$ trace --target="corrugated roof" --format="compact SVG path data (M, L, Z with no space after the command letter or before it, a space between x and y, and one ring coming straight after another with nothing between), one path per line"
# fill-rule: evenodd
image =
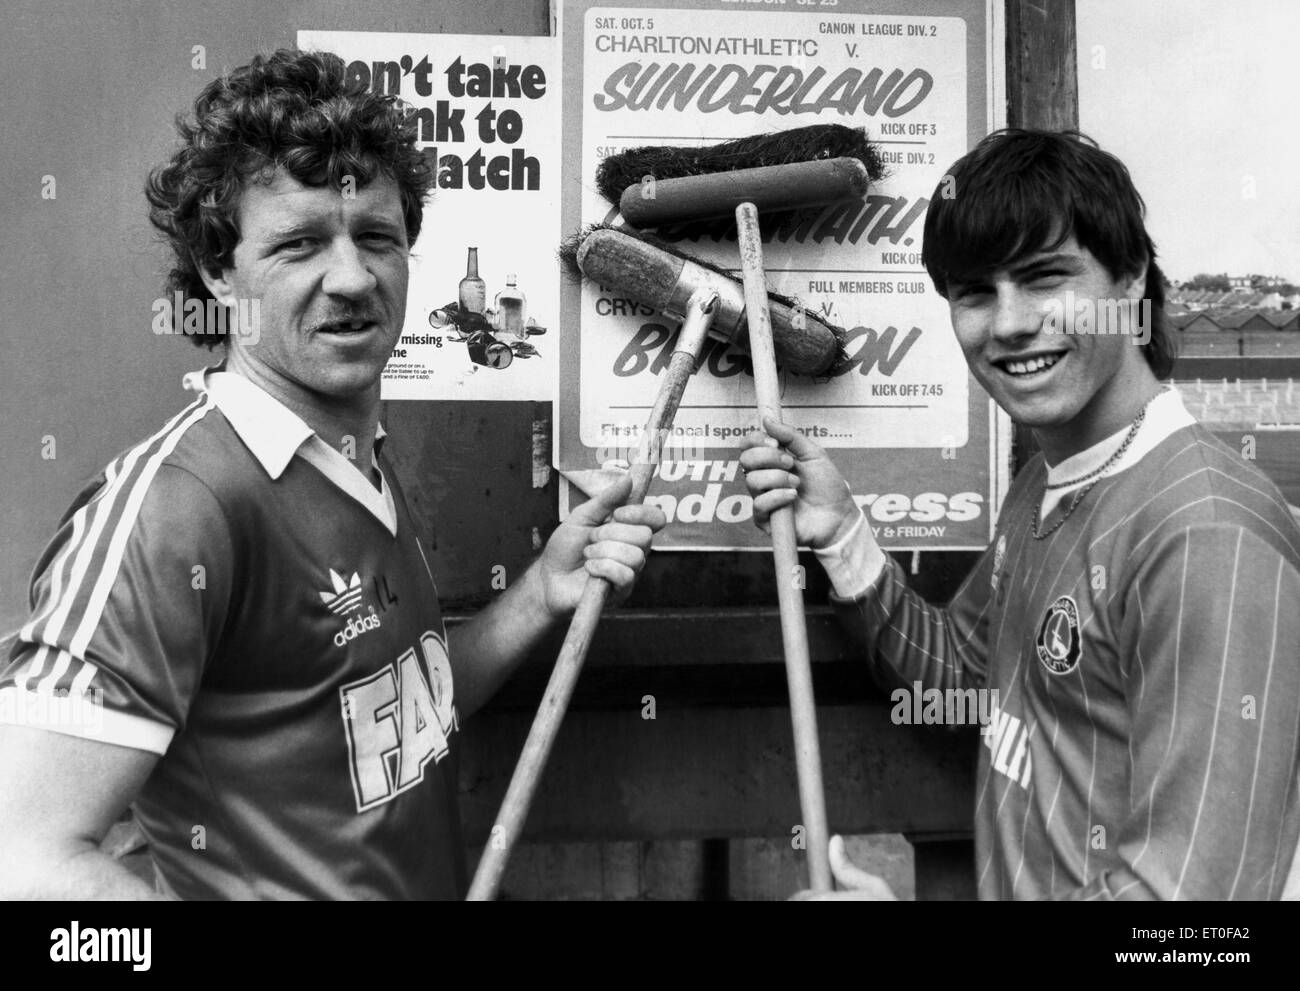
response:
M1224 329L1236 330L1257 315L1258 311L1254 310L1240 310L1224 313L1216 317L1215 321Z
M1284 327L1288 329L1300 329L1300 310L1287 310L1267 311L1262 314L1271 324L1280 329Z
M1167 318L1173 326L1181 330L1198 321L1212 323L1218 330L1236 331L1252 320L1258 323L1260 318L1276 329L1291 331L1300 331L1300 310L1276 310L1259 308L1241 309L1219 309L1182 313L1166 313Z

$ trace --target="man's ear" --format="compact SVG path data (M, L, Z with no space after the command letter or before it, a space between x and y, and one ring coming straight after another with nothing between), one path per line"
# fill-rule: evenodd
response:
M1145 297L1146 293L1147 278L1150 265L1149 261L1144 261L1135 275L1125 281L1124 290L1127 297L1131 299L1141 299Z
M235 293L233 287L226 277L229 270L220 269L215 267L206 267L195 258L194 263L204 284L213 297L223 306L232 306L235 301Z

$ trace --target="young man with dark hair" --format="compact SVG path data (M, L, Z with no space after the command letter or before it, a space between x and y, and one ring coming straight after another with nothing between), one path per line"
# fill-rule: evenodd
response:
M145 898L155 893L96 846L129 801L149 841L161 893L186 898L458 898L467 887L457 801L459 723L482 705L541 637L575 607L588 573L605 578L625 597L664 518L656 508L618 506L631 488L627 480L576 510L553 534L538 560L474 620L446 636L423 541L383 452L379 410L381 372L404 324L409 256L432 179L397 102L347 80L343 62L333 55L279 51L209 84L180 128L183 144L147 186L153 220L176 254L169 290L232 310L256 300L257 334L226 334L224 362L188 378L199 398L151 437L114 460L76 499L36 569L31 613L0 676L0 897Z
M760 527L779 506L792 505L801 542L815 550L833 581L832 601L878 678L890 685L997 690L998 708L982 732L975 805L976 879L981 898L1265 899L1281 896L1300 831L1300 533L1274 484L1191 419L1175 391L1163 385L1174 355L1163 320L1163 291L1142 203L1122 163L1080 135L1008 130L991 135L955 164L929 204L922 260L949 304L954 330L972 374L1020 427L1030 429L1041 451L1020 470L1002 508L994 540L946 609L929 605L907 588L903 570L881 551L841 476L822 449L789 427L764 420L773 442L756 431L741 459ZM1085 331L1069 321L1086 310L1094 321Z

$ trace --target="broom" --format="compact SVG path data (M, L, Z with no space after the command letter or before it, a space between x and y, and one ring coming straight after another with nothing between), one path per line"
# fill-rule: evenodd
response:
M683 322L668 369L662 381L632 469L633 489L628 502L643 501L653 475L659 449L658 439L668 435L680 400L707 336L743 347L747 322L744 285L717 269L650 238L600 225L583 231L561 247L561 259L570 270ZM604 579L589 577L491 833L492 841L483 851L467 897L473 902L493 899L511 853L524 826L531 803L574 689L611 586ZM816 318L800 319L802 312L786 297L775 296L770 300L776 349L788 369L810 375L826 374L843 358L844 331Z
M883 164L862 130L831 124L741 139L708 148L639 148L605 159L601 167L602 192L613 201L616 192L622 215L631 223L645 227L735 214L743 278L748 330L759 414L781 420L780 395L758 216L762 212L813 207L866 194L870 182L884 176ZM829 858L829 840L807 634L792 506L773 512L770 520L803 822L806 832L811 890L828 892L833 886ZM639 187L627 181L641 174Z

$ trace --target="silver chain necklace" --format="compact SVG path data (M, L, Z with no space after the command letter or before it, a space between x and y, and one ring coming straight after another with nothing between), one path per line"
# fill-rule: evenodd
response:
M1140 429L1150 404L1156 397L1155 395L1141 409L1132 423L1123 441L1113 454L1097 469L1070 481L1044 485L1044 495L1050 490L1069 487L1085 481L1089 482L1074 495L1065 511L1051 527L1040 533L1042 498L1038 500L1035 505L1032 523L1032 534L1035 539L1044 539L1062 526L1091 488L1097 484L1102 474L1116 463L1130 446ZM1166 390L1162 389L1157 396Z

